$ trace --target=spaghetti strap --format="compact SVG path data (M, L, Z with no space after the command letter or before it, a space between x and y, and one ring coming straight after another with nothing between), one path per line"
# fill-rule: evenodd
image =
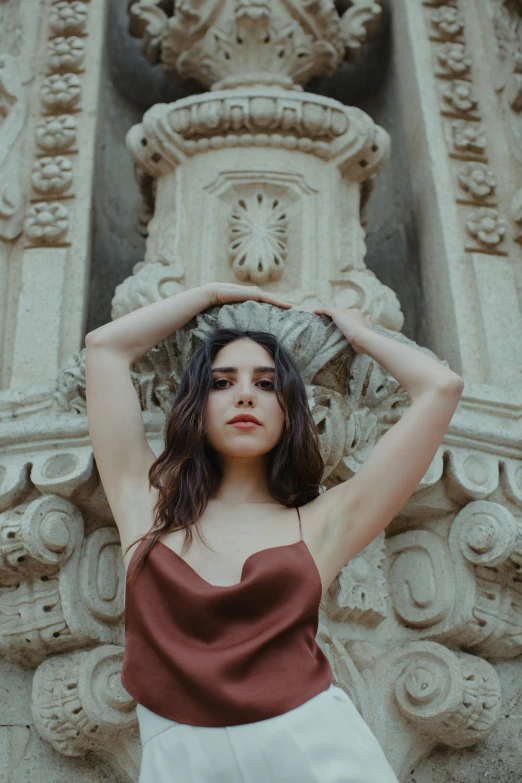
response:
M298 515L299 521L300 539L301 541L303 538L302 526L301 519L299 509L297 506L296 509Z

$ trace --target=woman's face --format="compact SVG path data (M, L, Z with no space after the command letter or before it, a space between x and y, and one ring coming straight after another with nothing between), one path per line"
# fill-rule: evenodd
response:
M241 338L230 343L219 350L212 362L212 386L206 402L206 432L209 443L219 453L230 456L254 457L267 453L277 444L281 437L285 418L274 390L275 363L272 357L261 345L247 338ZM260 424L256 426L235 426L229 421L242 413L256 417Z

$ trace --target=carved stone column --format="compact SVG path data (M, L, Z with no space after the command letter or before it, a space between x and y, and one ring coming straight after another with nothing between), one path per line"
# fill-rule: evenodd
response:
M331 2L186 2L177 4L175 14L169 17L160 4L139 1L130 4L131 30L143 38L143 50L152 62L160 62L169 77L196 78L211 91L167 105L156 105L146 113L141 124L129 130L127 141L151 215L145 261L119 289L113 303L113 317L120 316L139 301L158 298L160 288L190 287L212 279L248 282L283 292L290 301L308 308L325 301L360 307L385 327L399 329L403 322L397 297L364 266L365 246L360 214L374 177L389 155L389 136L363 112L325 97L304 92L301 85L313 76L332 73L341 64L344 53L357 58L367 34L375 29L380 9L377 4L355 3L340 18Z

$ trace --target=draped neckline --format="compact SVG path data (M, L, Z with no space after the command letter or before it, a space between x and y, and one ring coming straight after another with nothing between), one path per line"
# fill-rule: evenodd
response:
M209 582L196 571L192 566L170 547L159 539L155 544L160 544L162 549L171 552L175 559L183 563L190 573L209 588L215 590L232 590L238 588L243 584L245 577L245 571L249 563L268 552L295 547L302 546L311 562L320 586L322 596L322 580L319 570L306 542L302 538L289 544L267 547L252 553L247 557L243 564L239 582L229 585L215 585Z

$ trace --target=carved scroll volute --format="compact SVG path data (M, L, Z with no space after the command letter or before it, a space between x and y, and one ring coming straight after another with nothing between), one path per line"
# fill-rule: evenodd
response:
M19 582L20 578L33 572L44 572L52 570L69 559L76 549L80 548L83 540L83 517L75 506L62 498L52 495L46 495L26 504L17 507L0 515L0 578L3 585Z
M80 651L52 657L43 662L36 671L33 679L32 702L32 714L37 731L58 751L67 756L81 756L92 750L98 751L118 743L119 736L137 725L135 702L121 684L121 668L123 657L123 648L115 645L102 645L90 651Z
M516 519L509 509L493 501L472 501L459 512L453 523L450 534L450 544L453 555L459 553L474 577L473 603L462 640L470 651L489 657L512 657L522 654L522 577L521 573L522 533L522 523Z
M124 574L119 536L115 526L100 527L85 538L82 514L74 505L56 495L45 495L31 503L0 515L0 653L23 667L37 666L47 655L100 642L120 643L124 635L123 623Z
M455 600L456 590L455 578L449 550L445 541L437 534L424 530L415 530L400 534L390 539L388 547L389 563L388 582L394 610L400 621L408 627L420 629L434 626L450 614Z
M501 504L488 501L474 501L466 505L455 518L452 526L450 543L454 543L460 550L465 559L474 564L494 567L504 562L513 555L522 543L521 531L511 512Z
M322 629L318 638L331 662L335 684L344 689L379 740L391 765L400 780L405 780L412 767L428 755L431 749L438 743L457 748L469 746L489 736L500 716L501 700L500 681L493 666L482 659L465 653L452 651L441 645L431 641L410 642L386 651L383 645L353 640L343 644L326 630Z
M366 684L366 711L365 718L382 744L388 759L400 780L405 780L412 767L425 757L436 744L441 743L451 747L460 748L472 745L488 736L494 728L500 716L501 702L501 688L499 678L493 666L482 659L465 653L452 651L432 641L417 641L398 646L387 652L382 652L379 647L362 642L354 642L349 645L350 654Z
M429 734L433 740L456 748L469 746L489 735L500 715L500 681L494 668L483 659L464 653L451 651L442 646L430 642L412 643L402 659L402 668L395 682L394 691L397 706L404 716L415 723L424 732ZM400 663L400 652L396 658Z

